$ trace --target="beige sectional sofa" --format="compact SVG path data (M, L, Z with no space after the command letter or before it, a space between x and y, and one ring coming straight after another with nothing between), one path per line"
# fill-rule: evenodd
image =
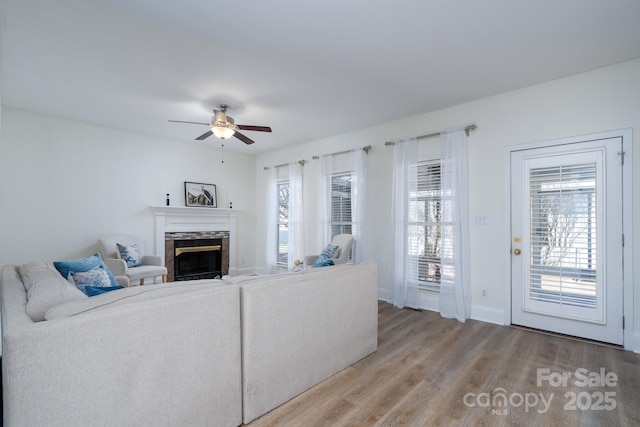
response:
M239 292L236 286L203 282L126 288L93 297L66 302L49 308L52 320L34 322L27 313L27 296L18 265L4 266L0 273L0 296L2 300L2 371L5 426L148 426L207 425L236 426L241 423L241 361L239 306Z
M44 320L34 321L27 310L30 294L25 288L25 269L15 265L4 266L0 272L0 292L2 316L2 375L5 426L27 426L150 425L237 426L258 417L377 349L377 273L375 263L330 267L280 275L239 277L229 281L205 280L126 288L88 298L73 298L44 308ZM61 277L50 277L40 270L34 277L39 281L54 280L68 294Z
M282 275L261 277L240 282L242 329L243 419L245 424L269 411L359 360L377 349L377 320L378 316L377 299L377 270L375 264L343 265L305 270L302 274L293 273Z

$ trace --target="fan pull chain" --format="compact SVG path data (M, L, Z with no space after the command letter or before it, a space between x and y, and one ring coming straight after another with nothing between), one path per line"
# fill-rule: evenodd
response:
M224 143L222 143L221 148L222 146L221 151L221 159L222 157L221 163L224 164Z

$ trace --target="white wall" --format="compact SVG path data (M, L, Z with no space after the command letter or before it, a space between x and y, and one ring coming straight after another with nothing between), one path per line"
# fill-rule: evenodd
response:
M316 253L327 242L318 242L315 236L316 182L315 175L320 162L311 159L312 155L320 155L370 145L369 208L369 253L379 266L379 296L384 299L389 298L390 290L387 279L390 255L387 244L390 234L390 213L392 149L384 146L384 141L400 139L473 123L479 128L471 132L468 142L469 150L470 214L486 214L489 222L484 225L470 224L472 295L472 317L502 324L507 308L505 274L507 267L505 253L505 225L504 166L505 146L626 128L636 130L636 140L640 137L640 59L630 62L569 77L383 125L304 144L259 156L257 163L259 206L263 203L264 181L261 177L263 167L299 159L311 160L304 168L305 210L305 245L307 253ZM635 287L634 313L636 343L632 346L640 352L640 267L626 284ZM635 194L640 190L640 150L634 150L632 165L635 169L634 182ZM640 219L635 214L633 244L640 241ZM256 245L258 262L264 261L264 241L259 240ZM434 296L424 294L424 307L431 307L435 300ZM264 236L264 222L259 217L257 236ZM633 200L634 212L640 212L640 196ZM640 250L635 250L633 264L640 265ZM480 297L480 289L488 290L488 298Z
M0 160L0 265L41 259L52 260L91 255L97 250L96 240L100 234L118 232L139 234L143 237L147 252L154 252L154 218L150 205L165 205L166 193L170 193L171 205L184 206L184 180L217 184L219 207L226 207L231 195L234 208L239 210L237 256L239 269L255 265L255 205L256 157L224 151L225 164L221 164L219 145L215 139L201 142L168 140L5 107L2 112Z

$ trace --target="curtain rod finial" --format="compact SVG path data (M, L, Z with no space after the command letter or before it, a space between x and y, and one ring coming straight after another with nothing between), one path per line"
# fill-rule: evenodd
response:
M465 128L465 133L468 138L469 135L471 130L475 130L477 127L477 125L475 124L473 124L466 127Z

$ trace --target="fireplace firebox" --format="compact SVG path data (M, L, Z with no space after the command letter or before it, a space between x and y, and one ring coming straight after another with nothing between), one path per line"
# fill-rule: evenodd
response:
M168 282L179 280L189 280L193 278L214 278L218 275L223 276L229 274L230 236L230 231L186 231L184 232L165 232L164 246L165 260L165 265L168 271ZM178 257L183 264L179 267L176 258L176 249L180 249ZM201 248L201 246L214 246L213 248ZM194 248L188 251L183 248ZM180 267L180 278L177 272ZM215 246L220 246L219 251Z
M223 248L222 239L192 239L188 240L174 240L174 280L179 281L215 278L222 275L222 250Z

